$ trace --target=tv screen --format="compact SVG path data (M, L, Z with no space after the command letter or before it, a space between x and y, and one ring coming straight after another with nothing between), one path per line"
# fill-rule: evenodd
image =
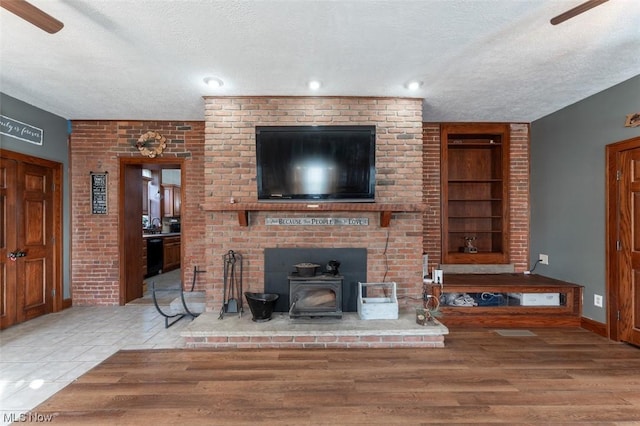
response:
M348 201L373 202L375 197L375 126L290 126L284 127L256 126L256 150L258 199L262 201L293 201L297 200L326 201Z

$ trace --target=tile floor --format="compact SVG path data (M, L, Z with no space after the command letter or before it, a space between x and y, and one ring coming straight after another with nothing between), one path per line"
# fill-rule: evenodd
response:
M46 315L9 328L0 332L0 425L10 424L10 419L17 419L20 413L28 412L84 373L121 349L151 349L184 347L184 339L179 335L191 321L185 318L168 329L164 329L164 320L152 304L130 304L126 306L102 307L73 307L58 313Z

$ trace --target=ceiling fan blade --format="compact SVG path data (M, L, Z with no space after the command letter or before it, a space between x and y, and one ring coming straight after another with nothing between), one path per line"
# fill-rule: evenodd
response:
M551 19L550 22L553 26L561 23L593 8L608 1L609 0L589 0L557 16Z
M48 14L24 0L0 0L0 7L3 8L29 22L47 32L53 34L59 31L63 28L64 24Z

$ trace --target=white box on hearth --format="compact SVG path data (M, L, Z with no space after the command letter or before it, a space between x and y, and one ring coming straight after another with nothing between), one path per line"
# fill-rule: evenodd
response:
M398 313L397 288L396 282L366 283L359 282L358 285L357 311L360 319L366 320L371 319L398 319Z

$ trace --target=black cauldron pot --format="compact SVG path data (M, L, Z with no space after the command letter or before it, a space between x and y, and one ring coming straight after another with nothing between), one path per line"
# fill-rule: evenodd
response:
M312 263L301 263L294 265L299 276L302 277L311 277L316 275L317 270L320 266L320 265Z

